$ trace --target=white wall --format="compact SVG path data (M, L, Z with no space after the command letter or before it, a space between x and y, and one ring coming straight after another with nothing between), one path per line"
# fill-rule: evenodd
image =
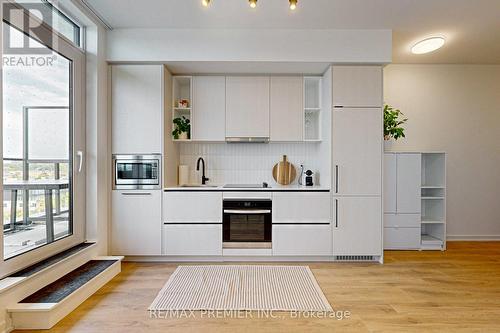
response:
M190 182L199 183L201 179L201 171L196 173L196 162L199 157L203 157L206 163L206 176L210 178L209 184L224 184L228 183L245 184L255 184L266 182L271 186L276 186L272 176L273 166L281 160L283 155L287 155L288 160L296 167L297 177L293 183L296 185L300 171L300 164L304 164L305 168L310 169L318 175L318 182L323 179L320 174L326 173L326 168L321 163L321 152L320 148L324 143L305 143L300 143L238 144L216 143L179 143L180 149L180 163L190 166ZM325 176L327 181L316 184L329 187L329 178Z
M390 63L392 55L392 34L390 30L302 30L264 29L115 29L108 33L108 48L107 53L109 61L137 61L141 62L156 61L160 62L179 61L193 61L266 62L328 62L351 63Z
M409 120L406 129L407 138L399 141L394 146L395 150L434 151L444 151L448 153L447 178L447 232L450 239L500 239L500 111L500 66L496 65L388 65L384 71L384 86L385 102L401 109Z

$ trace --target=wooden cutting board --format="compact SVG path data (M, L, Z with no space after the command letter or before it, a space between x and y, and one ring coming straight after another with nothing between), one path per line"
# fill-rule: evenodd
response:
M283 160L279 162L274 166L272 171L274 180L279 184L284 185L288 185L293 182L296 176L296 170L293 164L287 161L287 156L283 154Z

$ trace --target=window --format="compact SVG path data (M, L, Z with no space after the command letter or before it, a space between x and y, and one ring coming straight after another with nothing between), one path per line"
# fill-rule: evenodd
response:
M77 46L82 48L82 37L83 29L73 20L66 14L55 6L52 1L44 0L26 0L22 1L18 1L18 3L28 10L34 15L41 19L55 30ZM41 17L50 17L49 21Z
M85 119L83 106L84 66L84 52L58 35L44 24L37 32L33 27L33 10L29 7L34 3L38 9L49 5L43 2L23 3L24 10L11 4L4 8L4 16L9 10L17 11L17 15L6 14L2 28L4 43L2 88L3 100L2 116L3 172L3 253L5 271L1 268L0 276L19 268L18 264L37 260L42 253L58 252L56 248L41 249L46 245L57 242L61 250L84 240L85 175L82 169L74 166L75 155L82 158L85 145L84 136ZM72 27L66 23L66 30L75 32L73 41L80 42L76 37L76 25ZM54 7L48 14L39 12L38 19L53 15ZM25 27L28 18L30 27ZM65 26L60 24L55 26L60 28Z

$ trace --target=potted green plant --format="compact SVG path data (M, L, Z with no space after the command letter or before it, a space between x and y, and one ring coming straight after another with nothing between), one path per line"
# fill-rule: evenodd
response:
M404 128L401 126L404 125L408 119L407 118L403 118L404 114L398 109L386 104L384 107L384 144L387 149L391 143L391 139L397 140L405 137Z
M184 116L180 117L178 117L174 119L173 118L174 129L172 132L173 137L175 140L182 139L190 139L190 128L191 130L190 120Z

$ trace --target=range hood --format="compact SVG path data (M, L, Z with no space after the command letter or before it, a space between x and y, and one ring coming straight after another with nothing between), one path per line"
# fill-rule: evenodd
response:
M228 143L269 143L270 140L269 137L226 137L225 141Z

